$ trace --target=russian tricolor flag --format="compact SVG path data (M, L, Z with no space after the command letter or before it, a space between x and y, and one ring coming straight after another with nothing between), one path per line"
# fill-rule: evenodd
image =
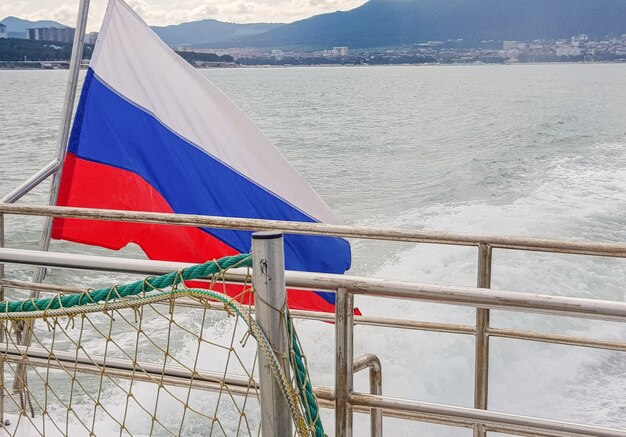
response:
M96 47L85 78L63 169L58 205L83 207L313 222L335 223L335 217L325 203L248 118L206 78L175 53L157 37L141 18L123 0L110 0ZM250 232L160 225L106 222L70 219L55 219L52 237L118 250L130 243L138 244L151 259L197 262L250 251ZM341 274L350 267L350 246L343 238L286 235L285 240L286 269ZM333 312L334 293L290 292L290 307Z

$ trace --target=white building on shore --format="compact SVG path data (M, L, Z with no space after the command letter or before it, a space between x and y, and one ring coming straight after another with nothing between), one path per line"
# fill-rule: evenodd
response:
M336 57L344 57L348 55L348 47L342 46L344 47L333 47L332 51L332 55Z
M556 54L558 57L575 56L580 56L581 54L581 50L579 47L573 46L561 46L556 48Z
M7 26L1 23L0 24L0 38L8 38L8 35Z

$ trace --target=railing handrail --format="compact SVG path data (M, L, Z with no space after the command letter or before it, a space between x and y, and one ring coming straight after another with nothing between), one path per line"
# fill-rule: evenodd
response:
M354 392L350 394L349 399L350 403L356 406L375 408L390 409L395 411L420 413L427 415L439 415L493 426L514 427L526 435L534 435L537 431L544 432L550 432L563 433L567 435L579 435L603 437L626 437L626 431L617 429L591 425L587 425L563 421L540 418L464 407L401 399L377 395Z
M495 248L554 253L561 253L626 258L626 243L613 243L582 241L573 241L481 234L466 234L436 231L407 230L394 228L384 228L270 220L236 218L183 214L125 211L101 209L13 204L0 202L0 213L11 214L95 220L104 220L185 226L248 230L253 231L278 230L292 234L305 234L389 241L422 243L477 247L482 244Z
M437 285L424 283L389 280L342 275L291 271L285 271L286 286L297 288L331 290L342 288L354 294L389 297L484 308L493 308L518 311L580 317L603 320L626 320L626 302L613 301L489 289L472 287ZM191 265L186 263L144 260L51 252L6 248L0 248L0 263L12 263L52 267L94 270L118 271L127 273L160 274L170 272ZM247 269L232 269L237 271L226 273L226 280L243 281L247 278Z
M563 335L542 333L534 331L507 329L490 327L486 330L490 337L496 337L556 344L626 352L626 342ZM449 323L427 322L417 320L392 318L375 316L358 315L354 317L354 325L374 326L378 327L464 335L476 335L476 328L470 325ZM36 290L46 292L69 294L84 292L84 288L35 283L27 281L0 279L0 285L9 288L27 290ZM335 314L322 312L291 309L290 316L295 319L315 320L334 323L336 319ZM200 306L196 301L182 299L179 305ZM215 303L211 306L217 310L227 311L221 304ZM251 313L255 313L255 309L253 305L249 309Z

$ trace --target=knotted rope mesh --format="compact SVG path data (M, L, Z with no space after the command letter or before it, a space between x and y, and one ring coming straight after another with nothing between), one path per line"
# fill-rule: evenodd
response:
M251 315L251 307L239 302L250 302L249 294L253 293L249 274L240 294L235 297L226 296L225 272L230 268L251 266L250 256L246 254L222 259L125 285L75 294L59 294L40 299L0 302L0 364L4 417L11 422L5 429L8 435L76 436L119 435L188 435L245 436L260 435L261 416L258 385L255 379L258 353L264 354L290 410L296 434L322 437L324 433L302 350L288 312L284 313L291 346L288 364L293 370L285 373L281 362ZM186 288L185 280L205 278L206 289ZM20 344L20 334L31 327L32 343L27 347Z

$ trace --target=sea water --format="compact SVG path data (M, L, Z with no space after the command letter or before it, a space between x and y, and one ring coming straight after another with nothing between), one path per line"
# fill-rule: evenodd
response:
M614 242L626 241L626 64L558 65L296 68L206 70L202 71L247 113L328 203L344 224ZM491 339L489 406L493 410L626 428L626 354L500 339ZM473 403L474 346L473 337L356 326L355 354L375 352L382 361L384 395L470 407ZM56 144L67 71L0 71L0 197L52 159ZM613 259L494 250L493 288L624 301L626 285L626 261ZM476 280L476 249L353 240L353 274L473 287ZM626 334L624 325L493 311L493 325L624 341ZM470 324L474 321L472 309L357 297L356 304L367 315ZM334 358L333 327L316 321L297 323L316 385L333 385ZM36 249L41 219L7 219L7 246ZM470 436L470 431L385 418L385 431L400 435ZM69 282L91 281L90 286L106 285L110 277L53 271L53 279ZM99 254L107 251L53 241L53 249ZM47 203L46 184L24 199L30 203ZM367 432L367 417L356 417L357 436ZM27 279L31 271L16 267L9 272L14 278ZM368 391L366 375L357 375L357 390ZM323 414L328 429L332 429L332 413ZM141 256L131 248L123 256Z

